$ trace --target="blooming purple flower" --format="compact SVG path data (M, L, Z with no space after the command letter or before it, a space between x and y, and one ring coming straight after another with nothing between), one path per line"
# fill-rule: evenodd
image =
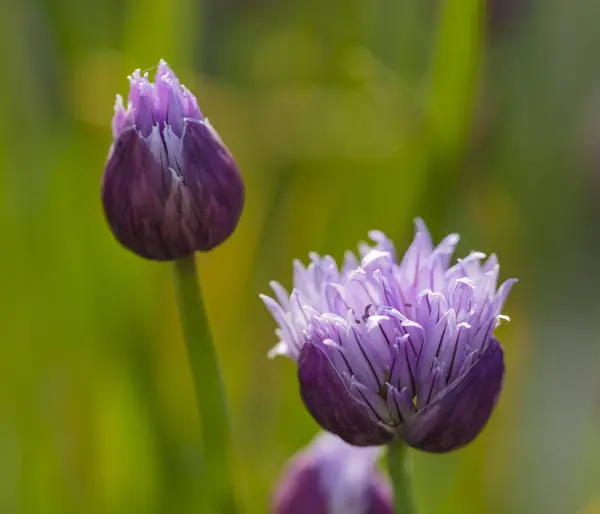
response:
M377 469L376 464L380 453L379 448L361 448L349 445L334 435L327 433L320 433L309 446L297 454L288 464L275 490L272 500L272 513L277 514L393 514L391 487L386 479Z
M279 325L276 332L280 340L270 355L284 354L297 362L301 396L308 409L319 424L351 444L364 446L385 444L401 436L411 446L430 452L450 451L468 443L480 432L490 416L500 392L504 373L503 350L493 335L494 329L505 316L499 314L515 279L506 280L497 290L499 267L495 254L484 262L485 254L473 252L452 267L450 261L459 237L455 234L448 236L435 249L423 220L417 219L415 238L403 258L398 261L393 244L379 230L369 233L375 246L359 245L361 261L349 251L340 270L332 257L310 254L311 264L305 268L298 260L294 264L294 288L290 296L277 282L270 283L278 301L263 295L263 300Z
M126 108L121 96L117 95L112 127L114 141L110 149L102 183L102 198L106 217L115 236L123 245L143 257L155 260L174 260L196 252L210 250L228 238L236 227L244 204L244 186L234 159L218 135L200 111L195 97L178 79L165 61L161 59L153 83L137 69L129 78L130 90Z

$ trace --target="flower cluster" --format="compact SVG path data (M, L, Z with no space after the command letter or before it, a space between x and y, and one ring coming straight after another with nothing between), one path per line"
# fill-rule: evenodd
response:
M388 481L377 469L377 460L380 454L379 448L361 448L347 444L337 437L328 433L321 433L315 437L309 446L297 454L289 463L275 489L272 501L272 513L277 514L392 514L392 494Z
M199 251L210 250L228 238L236 227L244 205L244 186L234 159L216 132L201 113L194 95L182 85L165 61L161 60L158 66L154 84L137 70L129 77L130 89L126 108L118 94L112 125L114 143L110 149L102 184L102 198L106 217L115 236L123 245L141 256L155 260L174 260Z
M401 436L411 446L430 452L446 452L467 444L483 429L500 393L504 371L503 350L492 334L502 318L501 309L515 279L508 280L497 288L499 268L496 256L473 252L451 267L450 261L459 237L452 233L435 248L424 223L417 219L415 238L403 258L398 260L393 244L379 231L369 233L375 245L360 244L360 259L348 252L340 269L332 257L310 254L311 262L306 268L300 262L294 262L294 288L290 296L279 283L271 283L277 301L265 295L261 297L278 324L277 334L280 340L270 355L283 354L297 361L301 396L307 408L322 427L354 445L364 446L386 444Z

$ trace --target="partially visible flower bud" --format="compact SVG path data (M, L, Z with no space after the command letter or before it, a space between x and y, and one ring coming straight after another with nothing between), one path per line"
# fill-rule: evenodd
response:
M137 69L129 78L130 90L126 108L121 95L117 97L112 125L113 139L105 169L102 184L102 198L106 217L117 240L126 247L143 257L155 260L174 260L199 251L211 250L230 236L236 227L244 205L244 187L240 174L232 156L216 132L201 113L194 95L182 85L165 61L161 59L153 83Z
M320 433L310 445L292 458L283 474L273 496L272 509L273 514L392 514L392 495L390 486L386 479L377 469L376 465L380 452L378 448L359 448L347 444L339 438L329 433Z

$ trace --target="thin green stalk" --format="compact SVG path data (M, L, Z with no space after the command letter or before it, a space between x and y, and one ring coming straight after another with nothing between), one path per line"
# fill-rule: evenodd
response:
M237 513L233 476L230 464L231 452L229 423L226 397L218 360L213 344L211 331L203 301L193 255L175 262L174 281L181 322L188 353L202 429L203 475L202 486L205 506L212 512L231 514Z
M395 514L416 514L417 511L414 505L412 491L412 484L407 451L407 445L402 439L398 439L393 443L388 446L388 453L387 460L389 473L392 483L394 498Z

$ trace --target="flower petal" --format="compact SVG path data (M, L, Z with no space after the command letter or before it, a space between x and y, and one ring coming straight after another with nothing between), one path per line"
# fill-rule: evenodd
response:
M378 479L368 491L367 508L365 514L393 514L392 506L393 502L393 496L391 488L388 483L382 479Z
M314 463L311 455L299 455L296 460L292 461L286 470L276 490L272 500L272 513L277 514L304 514L309 512L316 514L328 514L328 499L325 491L321 486L320 474L321 470Z
M126 128L116 141L108 159L102 181L102 197L105 215L117 240L126 247L144 257L155 260L171 260L191 254L194 250L194 241L182 227L181 218L174 213L170 206L182 204L189 200L187 192L169 173L165 173L140 135L135 128Z
M339 372L335 369L324 348L316 343L308 342L303 346L298 362L298 374L301 396L307 408L317 422L325 429L336 434L348 443L359 446L370 446L384 444L392 440L392 433L382 427L370 412L368 406L354 398Z
M214 130L204 121L199 121L185 118L182 144L183 150L181 172L185 184L195 202L190 207L201 226L195 231L198 236L198 250L208 250L213 248L228 238L237 226L244 204L244 186L238 169L230 152L213 134ZM184 218L191 217L191 213L181 213Z
M501 390L504 371L503 351L497 340L493 339L488 347L466 373L436 399L409 419L403 430L403 436L409 445L425 451L440 453L455 450L472 441L483 429L494 407Z

